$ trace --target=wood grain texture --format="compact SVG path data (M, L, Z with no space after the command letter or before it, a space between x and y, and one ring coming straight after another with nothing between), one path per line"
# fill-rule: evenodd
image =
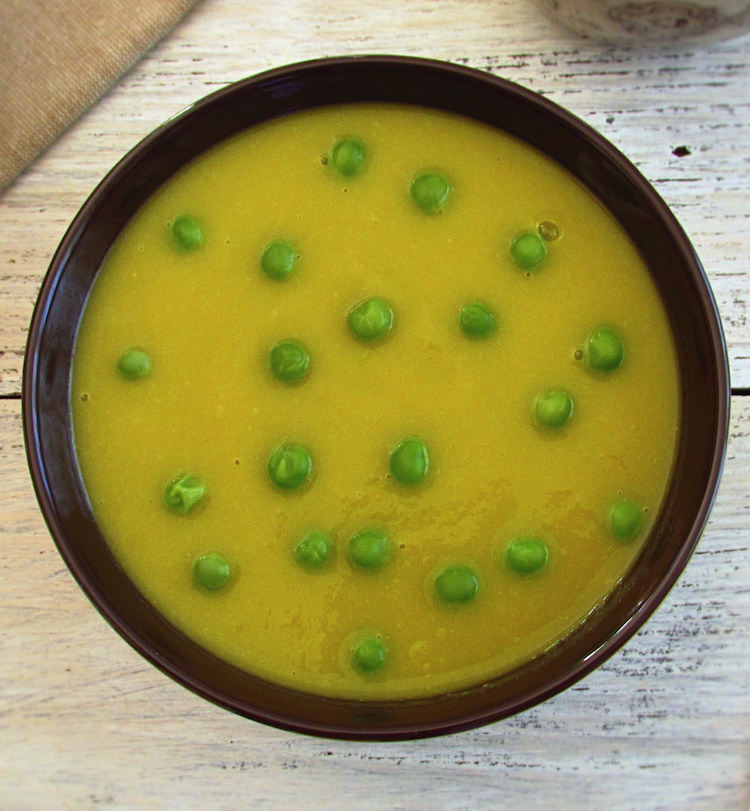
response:
M707 531L682 578L648 624L625 648L582 682L536 709L480 730L428 741L370 745L319 740L284 733L233 716L193 696L150 667L109 628L78 589L57 553L36 507L22 449L19 399L0 399L0 568L0 809L163 808L529 808L743 809L750 802L750 397L734 397L730 448L722 485ZM747 323L750 165L750 37L704 48L646 50L610 48L574 38L550 23L529 0L285 0L275 4L246 0L202 0L175 31L33 165L0 199L0 395L17 396L28 321L43 274L67 224L107 169L156 125L205 93L260 70L305 58L350 53L404 53L451 60L484 69L541 92L592 124L629 156L672 206L702 257L723 315L735 387L750 387L750 331Z
M236 717L201 700L153 669L123 642L82 595L56 552L37 510L21 450L19 401L0 401L0 474L6 488L0 534L0 564L4 574L0 596L0 808L90 808L102 803L115 808L236 808L246 803L257 808L317 807L356 808L614 807L660 809L742 809L750 803L750 668L750 561L748 471L750 464L750 398L735 398L728 457L722 485L706 532L677 586L638 635L598 670L561 695L517 717L474 731L426 741L380 744L325 741L279 731Z

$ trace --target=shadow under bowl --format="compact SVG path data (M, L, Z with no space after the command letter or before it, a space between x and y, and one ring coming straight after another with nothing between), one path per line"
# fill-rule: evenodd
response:
M24 430L29 464L39 503L59 551L83 590L113 627L148 660L191 690L234 712L278 727L312 734L355 739L413 738L462 730L507 717L556 694L598 666L630 638L663 599L686 564L703 530L719 481L728 430L729 386L727 355L716 306L702 267L682 229L656 192L625 157L586 124L533 92L476 70L424 59L385 56L324 59L269 71L216 92L166 122L127 154L98 186L76 216L51 262L32 320L25 363L23 387ZM81 315L98 270L121 230L149 196L186 163L227 137L274 117L319 106L361 101L396 102L448 110L491 125L529 143L567 169L602 202L626 230L644 258L662 298L676 342L681 384L681 427L674 470L662 508L633 568L593 614L567 637L531 661L491 681L445 695L392 701L334 699L300 692L253 676L213 656L164 619L140 594L114 558L95 521L80 477L72 433L70 390L72 356Z

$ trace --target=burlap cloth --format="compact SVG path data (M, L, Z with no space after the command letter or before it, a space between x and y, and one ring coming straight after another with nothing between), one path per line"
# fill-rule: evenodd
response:
M74 121L183 16L197 0L0 0L0 190L8 185L20 171Z

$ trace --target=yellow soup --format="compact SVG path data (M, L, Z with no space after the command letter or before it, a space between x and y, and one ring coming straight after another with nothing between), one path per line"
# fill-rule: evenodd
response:
M365 699L427 695L484 681L537 655L582 622L633 564L658 510L669 478L679 426L678 375L670 330L656 288L632 243L602 205L555 163L512 137L468 119L432 110L392 105L348 105L291 115L251 129L201 155L154 194L117 239L97 279L80 326L72 383L74 430L81 471L96 518L126 572L159 611L214 654L263 677L312 692ZM295 383L271 373L270 349L290 339L309 351L309 368ZM350 311L373 296L387 302L393 315L390 331L370 340L351 331L378 327L378 311ZM309 450L312 467L308 473L274 451L292 442ZM306 557L296 548L311 531L328 537L327 560L314 539ZM148 355L150 370L134 365L117 359L134 347ZM392 458L403 439L419 440Z

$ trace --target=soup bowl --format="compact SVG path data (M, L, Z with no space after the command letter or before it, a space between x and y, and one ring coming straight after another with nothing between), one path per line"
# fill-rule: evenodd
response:
M501 719L545 700L583 677L623 645L659 605L685 566L706 523L720 477L727 437L729 392L727 354L716 306L702 267L684 232L657 193L622 154L582 121L533 92L479 71L431 60L382 56L326 59L276 69L239 82L210 95L167 121L127 154L100 183L75 218L50 264L31 323L24 373L24 427L28 461L40 506L58 549L81 588L117 632L155 666L197 694L241 715L282 728L318 735L356 739L400 739L454 732ZM94 517L78 467L71 414L71 369L78 328L87 298L105 256L125 225L155 190L195 157L225 139L256 124L297 111L350 102L395 102L448 111L488 124L531 145L564 167L610 211L637 247L660 294L675 340L680 382L681 422L674 467L664 500L634 565L582 624L540 654L508 672L460 690L419 698L385 700L332 698L296 690L243 671L212 654L175 627L142 596L113 555Z

